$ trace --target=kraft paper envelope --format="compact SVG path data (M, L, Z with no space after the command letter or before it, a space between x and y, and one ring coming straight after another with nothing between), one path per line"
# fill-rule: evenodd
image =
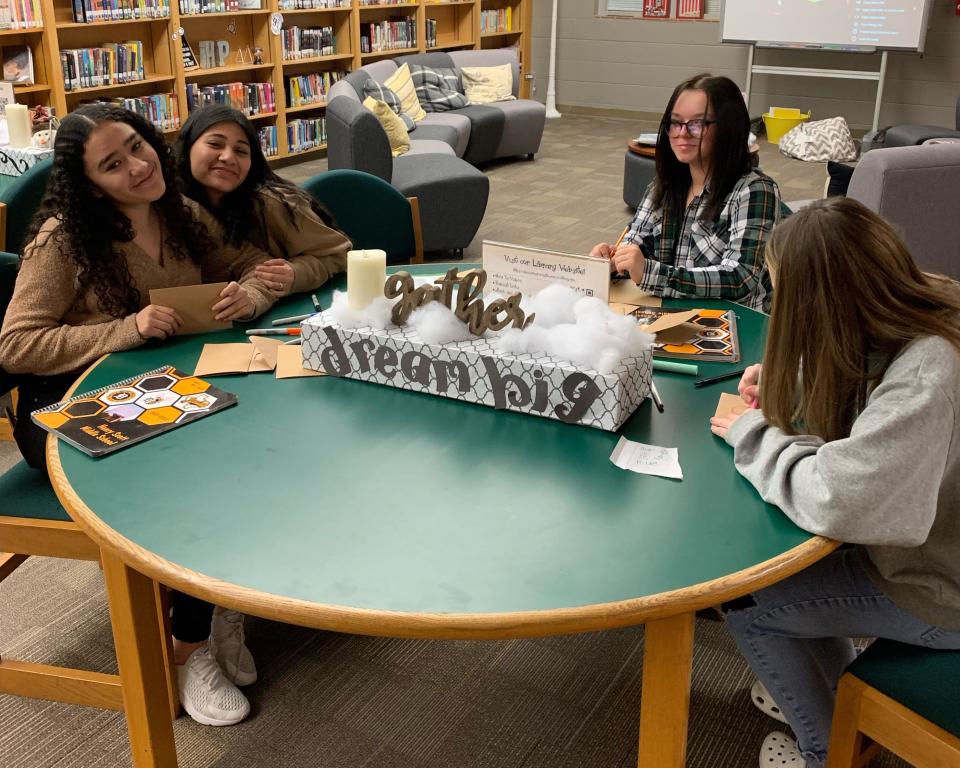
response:
M738 415L749 409L749 407L740 396L727 393L721 393L715 415L715 417L727 417L733 415Z
M645 331L652 334L658 334L662 331L676 327L686 323L699 314L699 309L686 310L688 311L666 313L652 322L641 328ZM693 334L689 334L683 339L685 340L690 338Z
M611 282L608 301L612 304L629 304L635 306L642 306L659 307L663 304L661 299L643 290L630 279L623 279Z
M174 309L182 320L182 325L176 335L191 334L232 328L232 320L215 320L211 308L219 299L219 295L228 283L212 283L150 290L150 303Z
M256 348L249 343L242 342L238 343L214 344L205 344L203 348L195 370L194 375L203 376L248 373Z
M302 345L281 345L277 351L276 379L281 379L299 377L326 376L326 373L303 368L302 353Z
M258 365L261 360L266 367L262 368L257 367L257 370L275 370L277 363L277 359L278 349L283 346L283 340L271 337L253 336L250 341L256 349L258 354L254 356L254 364Z

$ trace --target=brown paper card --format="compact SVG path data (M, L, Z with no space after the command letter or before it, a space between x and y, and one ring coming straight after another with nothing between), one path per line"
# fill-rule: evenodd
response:
M176 335L180 335L233 328L231 320L215 320L211 308L219 299L219 295L228 283L212 283L150 290L150 303L174 309L182 320L182 324Z
M740 396L728 393L721 393L716 411L714 416L721 418L744 413L749 407Z
M660 307L662 303L661 299L643 290L630 279L623 279L611 282L608 301L612 304L629 304L635 306L645 306Z
M249 371L253 355L256 349L252 344L240 342L242 343L212 344L205 344L203 348L195 370L194 375L199 376L219 375L245 373Z
M268 367L257 370L275 370L277 363L277 350L283 345L283 341L277 338L257 336L253 336L249 339L256 349L258 354L254 355L253 364L257 365L261 362Z
M326 376L326 373L303 368L302 357L302 345L282 345L277 351L276 379L281 379L299 377Z
M686 310L688 311L666 313L652 322L642 328L645 332L657 334L664 330L678 326L686 323L699 314L699 309ZM684 339L690 339L689 335Z
M629 315L636 309L635 305L611 302L608 306L615 313L623 315Z

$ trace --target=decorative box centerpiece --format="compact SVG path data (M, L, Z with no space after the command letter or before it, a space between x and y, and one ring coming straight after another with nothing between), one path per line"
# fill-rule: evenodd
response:
M382 297L372 295L378 280L369 274L386 266L363 266L370 256L348 260L348 297L336 296L333 307L302 322L302 354L304 367L331 374L555 419L614 432L648 394L651 375L650 337L627 325L635 320L618 316L597 300L582 309L576 323L557 323L544 327L521 308L521 294L495 299L485 304L481 295L486 276L482 270L459 274L455 267L431 284L417 286L410 275L401 271L384 280ZM614 350L603 350L597 369L575 363L555 354L571 338L573 348L582 350L592 339L606 344L602 329L629 340L625 348L634 353L623 356ZM421 321L428 311L441 317L441 332ZM454 315L462 331L450 334ZM364 296L355 296L350 286L360 286ZM368 309L379 305L379 319Z

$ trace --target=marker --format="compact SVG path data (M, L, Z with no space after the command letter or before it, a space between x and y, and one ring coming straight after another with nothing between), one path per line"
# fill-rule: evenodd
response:
M301 345L303 340L299 338L295 338L290 340L283 342L284 345Z
M318 312L322 311L322 308L320 302L315 294L311 294L311 299L316 311Z
M654 382L651 379L650 388L650 393L654 403L657 409L660 413L664 413L664 406L663 402Z
M278 319L272 321L272 326L276 326L294 323L298 323L313 316L316 313L308 313L306 314Z
M666 360L654 359L652 364L653 370L696 376L698 375L698 368L696 365Z
M265 329L253 329L245 331L247 336L262 336L283 335L298 336L302 333L300 328L269 328Z
M720 375L703 379L699 379L694 382L694 387L699 388L711 384L735 378L740 377L745 373L745 370L740 369Z

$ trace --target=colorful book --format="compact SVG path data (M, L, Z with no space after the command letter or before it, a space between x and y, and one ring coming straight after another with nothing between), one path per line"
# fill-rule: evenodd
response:
M36 424L91 456L98 457L113 452L192 422L238 403L236 395L222 390L197 377L182 372L171 366L164 366L91 392L86 393L35 411L30 415Z
M720 310L698 309L692 317L657 334L653 350L654 357L709 362L726 362L735 363L740 361L740 351L735 312L731 310ZM648 324L683 310L670 310L639 307L631 313L642 324Z

